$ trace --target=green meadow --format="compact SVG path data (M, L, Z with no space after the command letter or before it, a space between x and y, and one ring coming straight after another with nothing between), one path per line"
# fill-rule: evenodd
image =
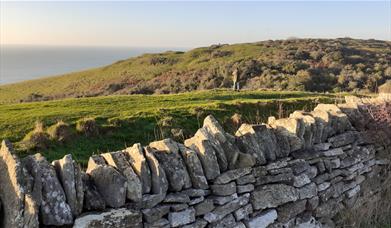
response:
M332 94L324 94L301 92L285 92L251 91L234 92L227 90L213 90L169 95L142 95L108 96L88 98L78 98L50 101L13 104L5 104L0 106L0 138L9 140L14 143L17 151L22 156L33 153L40 152L51 160L59 158L66 154L70 153L81 162L85 163L91 154L122 149L138 142L145 144L151 141L167 137L174 137L171 130L175 129L181 131L180 137L175 138L179 141L192 135L202 124L203 118L209 114L214 115L224 126L229 132L233 133L237 127L231 118L234 114L239 114L241 122L256 123L265 122L269 116L285 116L294 110L311 110L318 102L334 102L337 96ZM75 133L70 142L62 143L53 141L48 148L34 151L24 150L19 146L19 142L33 129L36 121L42 121L47 128L61 120L69 124L74 130L77 120L90 117L95 118L100 130L100 135L93 137L88 137L84 135Z

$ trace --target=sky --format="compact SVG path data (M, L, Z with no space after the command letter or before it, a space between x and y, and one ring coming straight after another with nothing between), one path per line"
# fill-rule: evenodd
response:
M204 46L220 43L236 43L251 42L272 39L283 39L291 37L306 38L326 38L349 37L353 38L391 40L391 0L384 1L349 1L345 2L333 1L323 2L319 1L283 2L279 1L241 2L209 2L205 1L191 2L107 2L103 1L95 2L32 2L0 1L0 44L66 45L152 47L191 47Z

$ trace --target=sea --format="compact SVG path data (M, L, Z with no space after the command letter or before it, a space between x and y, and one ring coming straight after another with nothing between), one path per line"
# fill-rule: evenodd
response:
M157 53L170 50L177 51L182 51L186 48L162 48L148 47L144 48L138 47L103 47L81 46L44 46L22 45L0 45L0 85L15 83L27 80L36 79L43 77L59 75L88 69L108 65L117 61L126 59L146 53Z

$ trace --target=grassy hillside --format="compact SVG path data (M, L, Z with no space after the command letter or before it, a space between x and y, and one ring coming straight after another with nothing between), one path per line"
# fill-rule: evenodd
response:
M138 142L144 143L165 137L176 137L178 141L193 134L200 126L204 117L209 114L215 115L225 126L227 130L233 132L238 126L230 119L233 114L241 114L240 120L250 123L266 121L267 117L272 115L279 116L286 115L294 110L310 110L319 102L333 102L336 97L332 95L298 92L263 92L257 91L235 92L223 90L216 91L203 91L171 95L144 95L110 96L89 98L71 99L52 101L0 105L0 139L7 138L16 144L18 150L21 155L36 152L41 152L50 159L56 159L70 152L83 163L91 154L120 149ZM29 151L22 149L19 143L29 131L33 129L35 121L40 120L47 126L54 124L58 119L70 124L74 130L77 121L86 117L95 117L101 130L99 135L94 137L88 137L81 134L75 134L70 141L64 144L52 141L49 148ZM183 134L179 138L172 133L171 129L182 130Z
M354 91L358 90L377 91L377 86L383 84L387 79L391 79L391 44L389 41L345 39L308 39L265 41L261 42L229 45L215 45L208 47L198 48L185 52L167 52L159 54L147 54L137 57L117 62L111 65L76 73L13 84L0 86L0 103L43 100L74 97L85 97L115 94L132 94L173 93L199 90L232 87L232 73L235 68L239 69L240 85L246 89L300 90L313 91Z

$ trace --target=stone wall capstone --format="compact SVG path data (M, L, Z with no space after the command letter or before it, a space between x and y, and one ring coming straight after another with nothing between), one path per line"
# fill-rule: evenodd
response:
M390 162L380 154L390 153L391 137L381 131L369 131L370 119L362 106L366 103L384 102L385 98L381 101L346 97L346 103L338 105L320 104L311 112L296 111L286 118L278 119L270 117L267 124L243 124L234 135L228 134L213 116L206 117L203 125L192 138L185 140L183 144L168 139L152 142L144 147L138 144L120 151L91 156L86 171L82 170L70 154L50 164L41 154L31 155L21 159L16 156L9 141L3 141L0 152L0 227L9 228L50 226L97 227L184 227L188 228L217 227L257 228L268 227L330 227L336 214L343 210L357 207L381 192L381 180L379 176Z

